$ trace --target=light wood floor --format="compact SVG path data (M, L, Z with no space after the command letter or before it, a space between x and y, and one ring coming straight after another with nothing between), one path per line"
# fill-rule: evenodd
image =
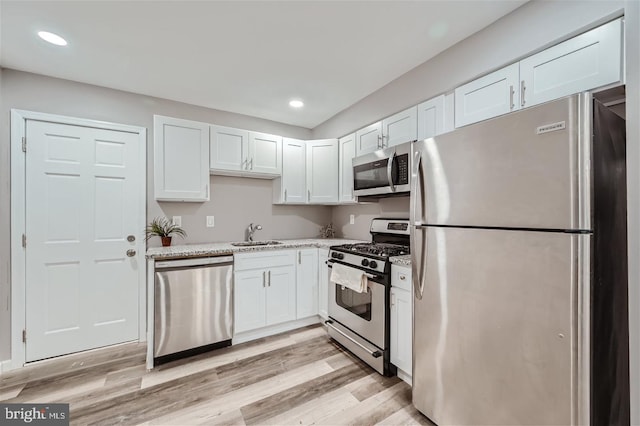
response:
M41 362L0 376L0 402L70 403L71 424L130 425L172 424L177 425L203 424L212 425L298 425L306 424L343 425L387 425L432 424L411 405L411 388L397 378L383 377L329 339L321 326L313 326L165 364L148 373L145 368L145 346L141 344L128 344Z

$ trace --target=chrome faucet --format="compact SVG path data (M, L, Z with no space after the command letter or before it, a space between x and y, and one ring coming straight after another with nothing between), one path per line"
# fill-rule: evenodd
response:
M253 235L256 230L262 230L262 226L260 225L255 225L252 223L247 227L246 232L246 240L249 241L253 241Z

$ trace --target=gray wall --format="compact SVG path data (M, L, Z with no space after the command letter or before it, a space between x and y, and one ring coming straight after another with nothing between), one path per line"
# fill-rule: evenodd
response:
M265 229L257 235L267 238L285 238L317 236L319 227L331 221L331 209L327 207L287 207L271 205L272 190L271 181L211 176L211 201L206 203L157 203L153 198L153 114L157 114L224 125L303 139L310 139L310 130L247 116L204 108L186 104L12 70L3 69L1 74L0 163L0 234L5 236L0 242L0 361L10 357L10 310L7 302L10 292L9 262L10 258L9 221L10 185L9 162L9 129L10 109L14 108L147 127L147 173L148 185L147 214L149 218L161 215L183 215L183 225L189 235L185 243L244 239L243 230L251 221L261 223ZM205 228L205 215L216 215L216 228ZM154 239L150 245L160 245Z
M631 410L631 424L636 425L640 424L640 261L640 200L640 135L640 3L636 0L630 0L625 3L625 11L627 84L626 91L627 95L626 104L627 130L627 180L628 202L628 222L629 294L630 342Z
M369 232L370 228L371 219L378 217L399 218L408 218L409 210L409 197L398 197L396 198L381 199L377 202L355 205L337 206L333 208L332 221L338 235L353 239L370 240L371 236ZM350 216L352 213L355 217L355 223L350 225Z
M339 137L350 133L378 120L440 94L450 91L461 84L493 70L517 61L533 52L555 44L560 40L569 38L621 14L625 3L619 0L601 1L539 1L533 0L482 30L415 68L312 130L313 138Z

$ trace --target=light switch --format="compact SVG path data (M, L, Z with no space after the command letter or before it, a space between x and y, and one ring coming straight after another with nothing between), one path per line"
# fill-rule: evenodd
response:
M349 219L351 225L355 224L355 216L354 214L350 214Z
M173 216L172 219L172 223L177 226L182 226L182 220L181 216Z
M206 216L206 227L214 227L215 225L214 216Z

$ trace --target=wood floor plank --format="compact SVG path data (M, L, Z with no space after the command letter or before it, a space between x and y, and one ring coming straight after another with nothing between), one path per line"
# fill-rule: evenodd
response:
M142 344L123 345L38 363L0 376L0 399L4 402L66 402L70 404L72 425L161 424L253 425L257 424L282 425L321 424L395 425L406 424L433 425L411 405L410 387L397 379L382 377L359 359L329 338L323 326L316 325L244 343L164 364L147 373L145 364L146 346Z
M280 412L286 411L312 400L316 399L332 390L343 386L367 375L370 372L360 364L351 364L340 369L331 371L330 373L280 392L271 394L271 395L252 404L242 407L241 411L247 425L258 425Z

